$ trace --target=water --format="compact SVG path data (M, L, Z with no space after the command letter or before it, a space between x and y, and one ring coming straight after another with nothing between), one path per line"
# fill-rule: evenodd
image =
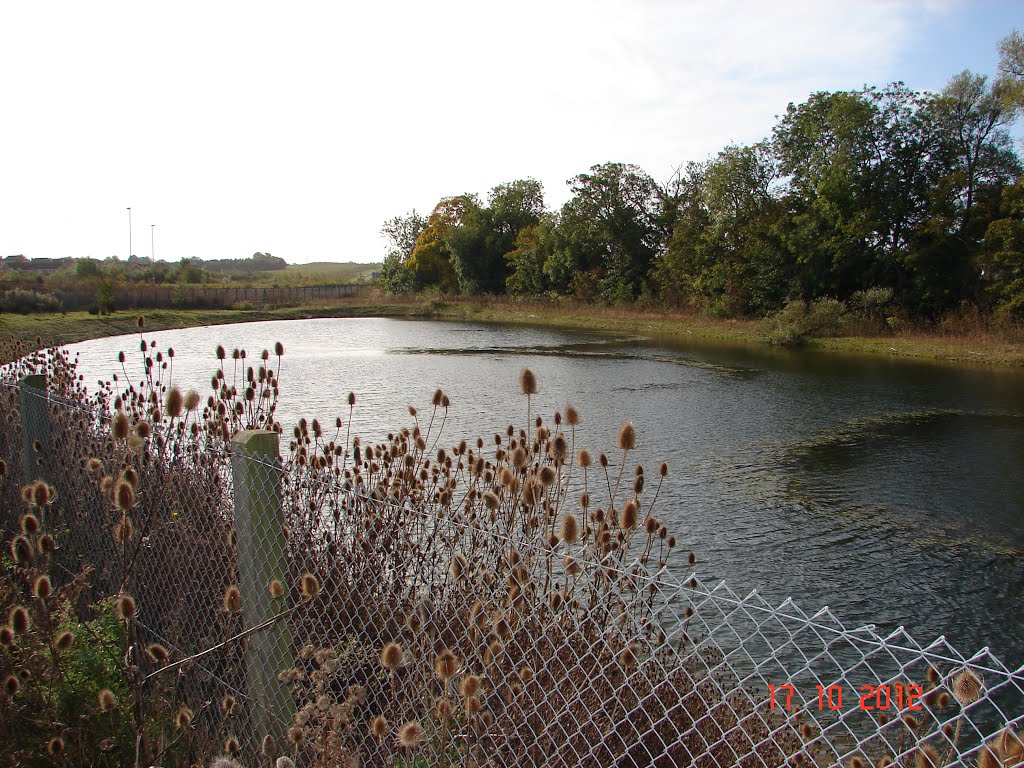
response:
M873 622L882 632L903 624L924 642L942 633L965 652L987 645L1013 667L1024 661L1024 374L1009 371L964 369L831 354L711 346L580 331L369 318L256 323L145 334L161 349L174 346L175 382L207 391L216 345L247 348L252 359L279 340L285 345L279 417L288 432L300 415L331 425L338 414L348 421L347 392L358 394L352 431L373 440L411 424L406 405L416 404L425 425L434 388L443 387L453 402L441 445L526 424L526 402L515 385L520 368L531 366L541 385L531 409L548 419L572 401L583 415L575 446L611 450L619 424L628 417L636 423L640 445L628 463L641 462L652 480L661 459L671 466L656 512L698 560L697 569L706 580L724 579L739 593L755 588L773 602L791 596L809 613L827 604L850 626ZM138 336L94 340L75 345L87 383L119 371L117 352L138 350ZM137 351L128 371L140 371Z

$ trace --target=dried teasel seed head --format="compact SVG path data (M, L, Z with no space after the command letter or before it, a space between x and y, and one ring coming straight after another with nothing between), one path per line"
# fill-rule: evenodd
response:
M225 752L233 756L237 756L241 750L239 741L234 735L230 735L225 739L224 750Z
M63 752L65 748L64 740L59 735L50 739L47 744L47 752L51 755L55 756Z
M48 598L52 593L52 586L49 577L45 574L41 574L33 581L32 590L33 595L37 598L42 599Z
M423 730L418 721L412 720L402 725L398 732L397 739L398 745L405 749L414 749L423 741L424 735Z
M629 643L620 653L618 657L618 661L621 666L628 669L636 665L640 648L636 643Z
M0 646L8 647L14 644L14 633L11 627L4 625L0 627Z
M21 606L14 606L10 611L8 615L8 625L15 635L23 635L27 633L31 625L29 614L25 607Z
M12 674L8 674L3 680L3 684L2 685L4 694L11 699L16 696L20 688L20 684L16 676Z
M117 482L114 492L115 505L117 509L123 512L128 510L135 505L135 492L130 482L123 479Z
M189 390L184 396L183 401L183 405L186 411L195 411L199 406L201 398L198 392L194 390Z
M560 539L568 545L573 545L578 541L579 535L579 525L576 517L573 514L569 513L563 518L560 531Z
M383 647L380 656L380 662L383 667L392 672L402 665L404 657L404 651L399 643L391 642Z
M449 564L449 573L454 580L458 581L465 573L468 566L468 560L464 554L457 552L452 557Z
M239 588L235 585L230 585L225 591L223 598L223 609L225 613L235 614L240 612L241 608L241 596Z
M194 714L192 710L185 705L181 705L175 712L174 720L175 726L181 730L186 730L191 724Z
M847 764L849 768L866 768L864 760L859 756L853 756L848 762Z
M432 714L438 721L447 722L451 720L454 714L455 707L452 701L447 696L442 696L435 700Z
M113 692L108 689L102 689L98 694L98 707L100 712L108 712L117 708L117 700Z
M169 659L170 655L166 647L159 643L154 642L147 645L146 648L146 654L150 660L158 664L165 664Z
M268 593L272 599L277 599L283 597L286 591L282 582L278 579L274 578L268 582Z
M940 757L937 749L932 745L927 743L923 743L919 747L915 756L915 763L918 768L939 768L943 764Z
M23 566L30 566L34 558L34 554L31 542L25 535L18 535L12 538L10 546L12 557L16 565Z
M39 519L33 514L30 512L22 515L20 519L20 526L22 533L29 536L33 535L39 531L40 527Z
M133 597L126 593L122 593L117 599L115 603L115 608L118 616L123 620L127 620L133 618L136 614L137 610L137 606Z
M64 652L70 649L74 642L74 634L68 630L60 631L53 641L53 648L59 652Z
M168 391L165 400L165 411L170 418L177 418L183 413L184 398L180 390L176 387L171 387Z
M529 396L537 394L537 381L535 376L531 369L527 368L523 368L520 372L518 382L520 394Z
M986 745L980 750L977 763L978 768L1001 768L1004 764L1002 760L996 753L990 745Z
M301 592L306 599L311 600L317 597L320 591L320 587L318 579L312 573L307 573L302 576L300 584Z
M636 527L638 520L639 507L635 499L631 498L626 503L623 508L620 518L620 524L622 529L626 531L631 531Z
M636 434L634 425L631 421L627 421L620 427L616 441L616 447L622 450L626 451L634 449L636 444Z
M387 734L388 728L388 724L383 715L378 715L371 719L369 727L371 735L379 741L382 741Z
M574 426L578 425L580 420L578 411L574 405L568 404L565 410L565 422L570 426Z
M592 464L592 458L590 452L585 448L579 450L577 457L577 464L582 468L589 468Z
M954 678L952 686L954 696L963 708L975 702L979 699L982 690L981 683L971 670L965 669Z
M38 481L33 485L32 496L32 503L37 507L44 507L49 503L50 497L46 483L42 481Z
M660 477L664 478L668 473L668 466L666 462L661 462L659 469L659 473Z
M356 401L356 397L355 393L350 391L347 396L347 404L351 407L355 406Z
M475 695L480 690L481 682L481 677L471 674L465 676L460 680L459 687L459 692L465 699Z
M111 431L114 438L118 440L123 440L128 437L130 430L130 422L126 414L119 410L113 417L111 421Z
M434 668L435 675L444 683L452 679L458 671L461 665L459 660L452 651L445 649L435 657Z

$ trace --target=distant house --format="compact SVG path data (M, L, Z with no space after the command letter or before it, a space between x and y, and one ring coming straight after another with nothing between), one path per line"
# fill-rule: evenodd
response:
M29 259L21 254L4 257L2 263L3 268L38 273L48 273L56 271L70 264L71 258L39 258Z

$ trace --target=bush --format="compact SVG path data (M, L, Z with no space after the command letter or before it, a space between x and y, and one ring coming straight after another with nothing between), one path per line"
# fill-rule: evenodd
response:
M768 343L781 346L800 346L813 336L823 336L836 335L844 326L848 318L846 306L841 302L832 298L817 299L809 308L803 301L797 300L791 301L781 310L766 321L764 333L764 338Z
M54 312L62 310L62 303L58 298L48 293L41 293L20 289L5 292L0 300L0 312L9 312L21 314L28 314L34 312Z

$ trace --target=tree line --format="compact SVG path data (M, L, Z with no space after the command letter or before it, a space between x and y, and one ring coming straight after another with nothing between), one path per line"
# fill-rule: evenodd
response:
M964 70L937 93L913 91L902 83L844 91L814 93L803 103L789 105L766 139L748 146L728 146L711 158L679 167L671 179L661 184L636 165L608 162L570 179L571 198L557 211L546 210L541 183L528 178L494 186L485 201L473 193L443 198L427 217L413 211L386 221L381 231L390 244L380 275L381 286L394 292L435 288L451 293L566 296L606 302L649 300L668 305L699 307L716 315L760 317L796 299L807 303L825 297L872 306L890 305L916 317L935 317L966 302L1024 319L1024 167L1008 129L1024 107L1024 40L1016 30L1000 43L999 75L994 79Z

